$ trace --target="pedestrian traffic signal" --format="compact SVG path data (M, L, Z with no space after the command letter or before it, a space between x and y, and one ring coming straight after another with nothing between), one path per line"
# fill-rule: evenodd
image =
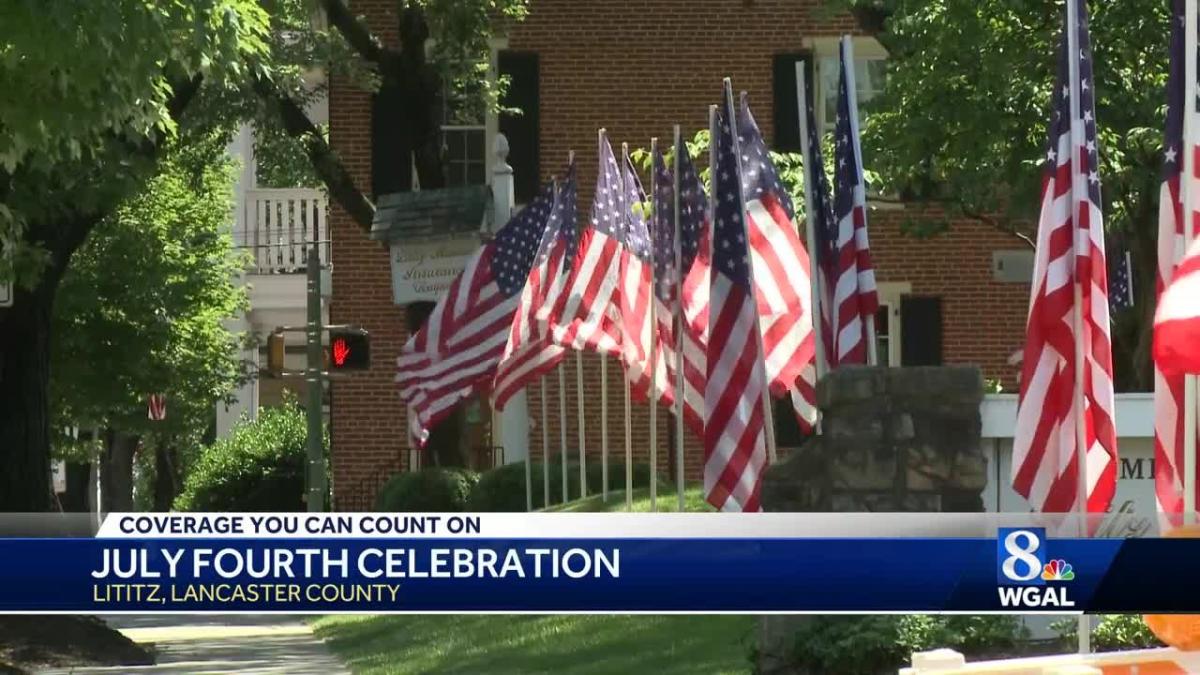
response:
M328 362L328 369L333 372L368 369L370 364L370 350L369 335L366 330L356 329L338 329L330 331Z
M280 377L284 371L285 363L285 346L284 333L280 328L268 335L268 365L267 370L274 377Z

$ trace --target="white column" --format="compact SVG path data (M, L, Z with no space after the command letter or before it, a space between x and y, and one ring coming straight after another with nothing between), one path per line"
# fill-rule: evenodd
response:
M504 463L523 461L529 456L529 413L526 392L522 389L509 399L504 410L495 416L493 435L504 446ZM491 178L493 205L490 233L493 234L506 224L512 215L515 204L513 169L506 161L509 151L508 141L503 134L497 133L493 146L494 153Z
M235 203L231 223L235 245L244 245L254 239L247 231L251 221L247 216L247 193L256 187L256 164L254 150L254 132L252 126L243 124L227 148L227 152L240 162L240 170L234 186ZM236 401L227 405L221 401L216 404L217 437L224 438L245 412L252 420L256 415L259 401L257 371L259 360L257 348L242 350L241 359L252 366L252 378L235 393ZM241 333L248 333L253 329L248 315L244 314L226 323L229 329ZM245 286L245 274L238 279L240 284Z

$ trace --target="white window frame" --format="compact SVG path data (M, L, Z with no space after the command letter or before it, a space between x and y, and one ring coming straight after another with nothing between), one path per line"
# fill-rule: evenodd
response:
M484 184L491 186L493 180L494 152L495 138L499 132L498 125L499 121L498 116L494 110L488 110L482 125L455 125L439 123L439 132L443 129L477 129L482 127L484 131ZM498 60L499 52L508 48L508 37L493 37L489 39L490 51L490 62L487 76L490 83L495 84L498 77ZM431 39L426 42L426 52L428 53L435 42ZM414 178L416 173L414 169Z
M821 62L829 60L836 61L839 57L840 37L817 37L804 40L805 47L812 53L814 80L812 84L815 105L816 123L818 128L825 130L834 122L825 120L824 94L821 75ZM854 55L856 61L865 61L886 60L890 55L878 40L869 36L853 36Z
M827 132L834 122L825 120L824 94L821 73L822 61L839 59L840 37L816 37L803 40L804 47L811 52L813 61L812 68L813 76L812 90L817 128ZM876 61L890 58L888 52L876 38L868 36L853 36L855 61ZM875 194L868 194L869 205L872 209L887 210L903 209L903 205L893 200L882 201L872 198Z
M903 365L901 361L902 330L901 323L901 303L903 296L912 294L911 283L907 282L877 282L877 290L880 308L888 308L888 367L899 367Z

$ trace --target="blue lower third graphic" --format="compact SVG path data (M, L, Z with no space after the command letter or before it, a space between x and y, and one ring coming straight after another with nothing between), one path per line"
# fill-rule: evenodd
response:
M1187 577L1188 560L1200 559L1200 540L1047 540L1041 532L1022 530L1026 535L996 539L448 539L444 540L198 539L125 540L85 539L0 539L0 612L229 611L503 612L622 611L743 612L1010 611L1200 611L1200 592L1177 581Z

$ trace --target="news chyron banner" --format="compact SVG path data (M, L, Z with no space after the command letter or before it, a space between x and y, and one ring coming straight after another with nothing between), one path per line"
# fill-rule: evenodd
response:
M817 613L844 612L1178 612L1200 610L1200 540L1055 538L1043 527L998 524L995 516L917 514L111 514L92 538L0 537L0 613L237 612L327 613L332 612L556 612Z

